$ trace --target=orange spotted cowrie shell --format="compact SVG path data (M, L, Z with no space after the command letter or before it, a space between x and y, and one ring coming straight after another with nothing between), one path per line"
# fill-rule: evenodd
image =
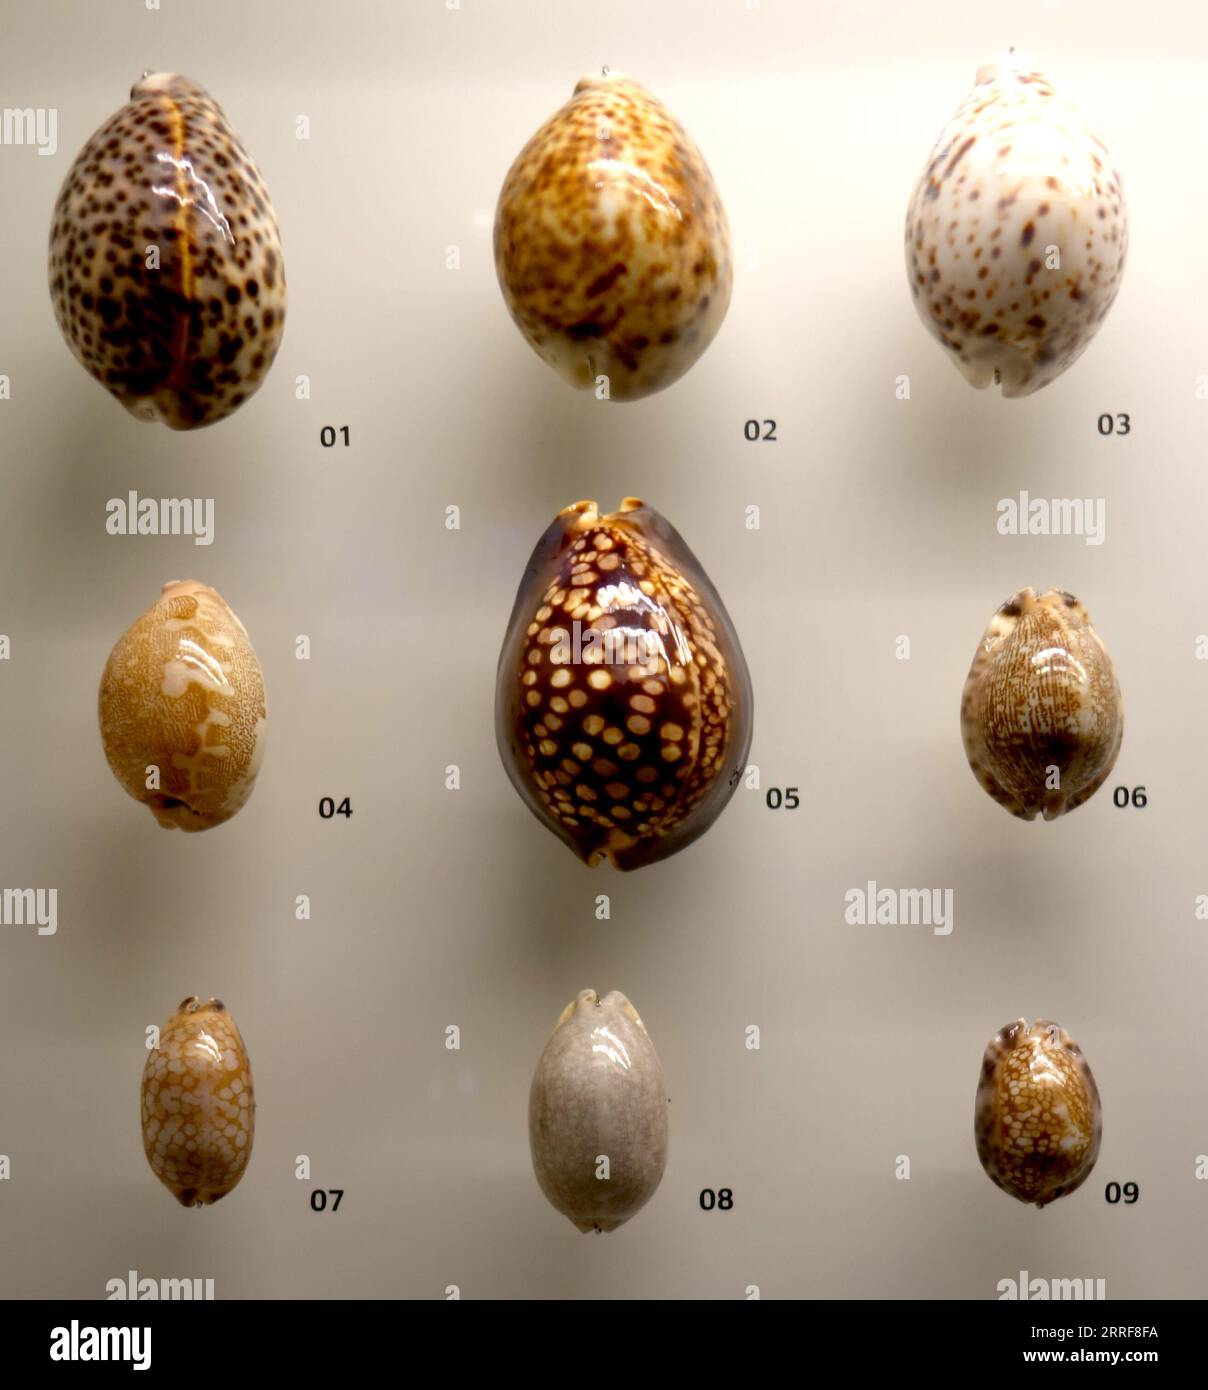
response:
M906 218L905 245L910 286L918 315L969 383L980 389L999 381L1005 397L1027 396L1052 382L1082 354L1106 317L1118 291L1127 252L1127 214L1122 181L1100 130L1060 85L1046 77L1024 54L1011 51L989 61L977 72L976 85L939 136L915 188Z
M1020 1201L1041 1207L1077 1189L1089 1176L1099 1153L1102 1128L1101 1106L1096 1083L1078 1044L1056 1023L1039 1019L1032 1027L1022 1018L1004 1027L986 1046L976 1099L975 1132L979 1159L989 1178Z
M286 281L280 239L267 187L223 112L201 85L177 74L153 73L135 83L128 102L95 132L69 169L54 210L49 249L49 288L59 326L76 359L137 418L184 430L214 423L233 412L262 385L279 347L286 313Z
M510 313L533 349L569 383L615 401L638 399L668 386L686 372L708 347L725 317L733 284L728 221L711 173L696 146L674 117L643 87L619 73L583 77L570 100L531 137L508 172L498 203L494 235L497 276Z
M601 516L594 502L582 501L562 510L538 542L520 585L499 659L496 692L496 738L506 771L525 804L590 867L606 859L626 871L657 861L694 842L717 819L740 781L751 742L753 701L747 668L736 633L714 586L675 529L653 509L630 496L616 513Z
M1039 597L1027 587L1003 604L992 618L975 655L964 688L961 710L962 737L970 767L982 787L1016 817L1031 821L1039 812L1050 821L1088 800L1109 776L1118 756L1123 734L1123 703L1111 659L1081 603L1067 591L1051 590Z
M262 760L266 722L266 697L261 669L244 626L216 591L191 580L166 583L158 601L130 627L113 648L102 676L98 701L102 741L111 770L130 795L148 806L161 826L199 832L220 824L235 814L249 798Z
M669 1105L661 1064L643 1022L625 995L615 990L602 998L587 988L565 1007L538 1063L530 1090L529 1129L533 1168L544 1196L582 1232L610 1232L626 1222L653 1196L663 1176L668 1153Z
M153 1172L184 1207L203 1206L217 1202L236 1186L246 1170L253 1146L255 1102L250 1062L238 1028L221 1000L212 998L204 1003L193 995L185 999L161 1031L158 1048L150 1050L143 1073L141 1093L142 1130L145 1153Z

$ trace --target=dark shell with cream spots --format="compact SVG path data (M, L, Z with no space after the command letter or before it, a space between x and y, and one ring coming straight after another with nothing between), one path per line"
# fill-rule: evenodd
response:
M1079 106L1021 54L1011 53L981 67L975 86L940 135L916 186L906 218L905 243L910 286L918 314L970 384L980 389L998 382L1005 397L1026 396L1051 383L1082 354L1098 330L1116 298L1126 258L1128 231L1123 183L1100 130Z
M153 73L135 84L129 101L95 133L77 157L59 193L50 234L49 281L56 317L69 346L84 367L138 418L188 430L218 421L234 411L259 388L277 352L286 314L285 270L278 231L266 185L219 107L202 87L179 75Z
M709 346L727 312L733 283L728 221L710 171L696 146L672 115L642 86L618 74L582 78L572 97L527 143L506 177L497 208L494 241L497 274L510 313L533 349L574 387L598 389L597 378L608 377L608 400L636 399L662 389L683 375Z
M617 513L600 517L594 502L580 502L562 511L536 546L519 589L498 665L495 730L502 760L517 792L537 816L591 867L608 857L617 868L634 869L666 857L700 837L720 814L744 773L751 738L753 701L747 668L736 633L715 589L680 536L659 514L635 498L627 498Z

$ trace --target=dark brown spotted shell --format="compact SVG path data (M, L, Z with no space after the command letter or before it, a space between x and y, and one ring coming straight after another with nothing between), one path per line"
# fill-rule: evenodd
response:
M747 667L735 632L718 593L673 526L638 499L626 498L617 513L600 517L595 502L579 502L561 512L537 544L521 582L499 660L496 694L496 734L500 754L513 784L530 809L591 867L606 858L622 870L636 868L666 857L703 835L726 805L745 769L752 731L752 696Z
M285 271L277 226L265 183L219 107L202 87L175 74L150 74L134 85L130 101L96 131L77 157L64 182L55 207L49 249L50 292L61 331L81 364L140 420L159 420L175 429L193 429L225 418L259 388L273 361L282 336L286 307Z

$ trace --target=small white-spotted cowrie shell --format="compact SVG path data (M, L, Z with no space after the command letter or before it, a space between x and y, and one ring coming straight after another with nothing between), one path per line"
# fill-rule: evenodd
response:
M1013 50L982 65L971 92L942 131L916 185L907 213L905 243L910 286L918 313L970 384L980 389L1000 381L1004 397L1025 396L1051 383L1079 357L1099 328L1117 294L1127 252L1127 214L1122 181L1100 129L1059 85L1049 80L1026 56Z
M217 1202L236 1186L246 1170L253 1146L255 1102L250 1062L238 1028L222 1001L212 998L204 1003L193 995L184 1000L160 1033L158 1047L150 1050L143 1072L141 1095L142 1130L145 1154L153 1172L184 1207L203 1206Z
M663 1175L667 1158L669 1105L661 1065L641 1019L626 996L615 990L601 999L592 989L584 990L565 1008L536 1068L530 1093L529 1126L532 1161L538 1182L545 1197L581 1231L610 1232L629 1219L652 1197Z
M1027 587L1003 604L992 618L972 662L962 695L961 724L966 755L973 773L985 790L1016 816L1031 821L1039 812L1049 821L1082 804L1098 790L1113 769L1122 742L1123 705L1112 662L1081 603L1068 592L1052 590L1039 597Z
M129 628L113 648L102 676L98 704L103 746L113 774L131 796L147 805L162 826L198 832L220 824L236 814L250 796L262 760L266 722L266 699L262 671L245 628L216 590L191 580L166 583L158 601Z
M1102 1129L1101 1104L1095 1080L1078 1044L1056 1023L1039 1019L1032 1027L1022 1018L1004 1027L986 1046L976 1098L975 1132L978 1154L985 1172L999 1187L1022 1202L1041 1207L1077 1189L1088 1178L1099 1153Z

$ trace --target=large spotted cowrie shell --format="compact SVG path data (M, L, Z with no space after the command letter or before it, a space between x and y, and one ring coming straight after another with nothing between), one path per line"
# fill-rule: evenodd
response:
M730 799L745 769L752 731L752 689L739 641L722 601L692 552L667 520L632 496L615 513L601 516L594 501L564 508L537 543L520 585L499 659L496 690L496 736L501 759L516 790L532 812L591 867L607 858L620 870L642 867L688 846L708 829Z
M565 1008L537 1064L530 1091L529 1128L532 1162L540 1188L550 1203L582 1232L610 1232L628 1220L652 1197L662 1178L667 1159L669 1101L658 1056L640 1017L625 995L615 990L602 998L588 988Z
M240 1032L222 1001L213 998L203 1003L196 995L185 999L159 1034L158 1046L149 1051L142 1078L141 1111L144 1151L154 1174L184 1207L208 1206L228 1194L242 1178L250 1158L254 1136L255 1103L250 1062Z
M122 635L111 652L101 680L98 705L103 746L113 774L130 795L147 806L163 827L195 832L217 826L236 814L251 794L263 755L267 712L264 682L259 662L243 624L215 590L192 580L166 583L158 600Z
M1076 1190L1089 1176L1099 1153L1102 1130L1101 1102L1095 1080L1078 1044L1057 1023L1038 1019L1032 1027L1022 1018L1002 1028L986 1047L976 1096L975 1133L978 1155L984 1170L996 1185L1022 1202L1042 1207Z
M1026 396L1051 383L1078 359L1100 327L1117 294L1127 253L1127 213L1122 181L1100 129L1060 85L1046 77L1024 54L1010 51L982 65L974 87L940 135L916 185L906 218L905 245L910 287L919 316L970 384L981 389L998 381L1005 397Z
M1031 821L1039 812L1049 821L1079 806L1096 792L1109 775L1117 759L1123 736L1123 704L1112 661L1080 601L1065 591L1051 590L1039 597L1027 587L1005 602L992 617L972 662L962 695L961 728L967 759L976 779L992 797L1018 818Z
M567 382L613 401L634 400L665 388L685 373L708 347L724 319L730 299L733 275L728 220L711 174L701 154L677 120L643 87L619 73L584 76L570 100L531 137L508 172L497 204L494 243L497 274L507 307L530 346Z
M135 83L128 102L97 130L78 155L64 181L54 210L49 249L49 287L58 325L74 355L135 417L185 431L224 419L260 387L277 353L286 317L286 281L279 232L264 181L219 106L200 85L177 74L154 73Z

